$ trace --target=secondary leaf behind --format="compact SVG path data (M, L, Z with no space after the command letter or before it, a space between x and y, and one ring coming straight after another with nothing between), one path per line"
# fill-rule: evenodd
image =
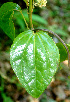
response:
M12 2L9 2L5 3L1 6L0 11L0 26L7 35L13 40L14 40L15 34L15 30L14 25L12 19L14 9L15 10L21 10L20 6L17 4Z

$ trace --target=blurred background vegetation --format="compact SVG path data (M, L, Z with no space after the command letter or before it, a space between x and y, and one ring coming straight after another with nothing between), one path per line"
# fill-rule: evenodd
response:
M10 65L9 59L9 55L10 47L12 43L12 40L5 34L1 28L0 29L0 102L70 102L70 77L68 76L70 73L68 70L67 63L67 61L65 61L62 63L60 65L56 74L53 78L52 82L51 83L48 87L40 97L39 99L35 99L30 96L22 86L19 82L14 73ZM59 35L65 42L65 43L70 44L70 0L46 0L48 1L46 7L41 8L37 7L34 8L32 18L33 20L33 27L35 28L39 28L51 30ZM13 20L15 27L16 36L23 31L25 31L27 29L24 21L20 13L18 12L14 12ZM19 4L23 11L23 14L27 22L28 23L29 23L27 11L27 8L23 0L1 0L0 3L0 7L3 3L8 2L14 2L18 4ZM52 36L55 42L57 43L59 42L57 38L53 36Z

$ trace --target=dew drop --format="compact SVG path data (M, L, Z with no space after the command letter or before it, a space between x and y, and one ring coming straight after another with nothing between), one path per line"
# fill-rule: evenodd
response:
M31 92L34 92L34 90L31 90Z
M52 74L55 70L51 68L50 67L50 71Z
M37 49L38 51L39 54L40 52L41 57L45 62L46 58L43 52L39 49Z
M54 59L50 58L48 59L51 61Z
M50 53L48 52L47 52L48 54Z
M31 82L28 83L29 86L32 86L30 85L34 83L34 79L32 79Z
M52 66L54 66L53 62L51 65Z

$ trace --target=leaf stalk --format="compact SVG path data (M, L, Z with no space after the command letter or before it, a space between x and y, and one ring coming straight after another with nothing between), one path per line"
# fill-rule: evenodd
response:
M33 28L32 19L32 11L33 13L32 8L32 0L29 0L29 14L28 12L29 16L29 24L31 30Z

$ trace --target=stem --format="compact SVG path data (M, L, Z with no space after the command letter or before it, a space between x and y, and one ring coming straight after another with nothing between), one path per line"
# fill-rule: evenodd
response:
M27 29L29 29L28 24L26 21L26 20L22 12L23 11L13 9L16 11L20 12L23 18L26 25ZM14 13L13 12L13 14L14 14Z
M19 11L21 14L23 18L26 25L27 29L29 29L28 24L26 21L26 20L22 12L20 11Z
M29 0L29 24L31 30L33 28L32 21L32 0Z

